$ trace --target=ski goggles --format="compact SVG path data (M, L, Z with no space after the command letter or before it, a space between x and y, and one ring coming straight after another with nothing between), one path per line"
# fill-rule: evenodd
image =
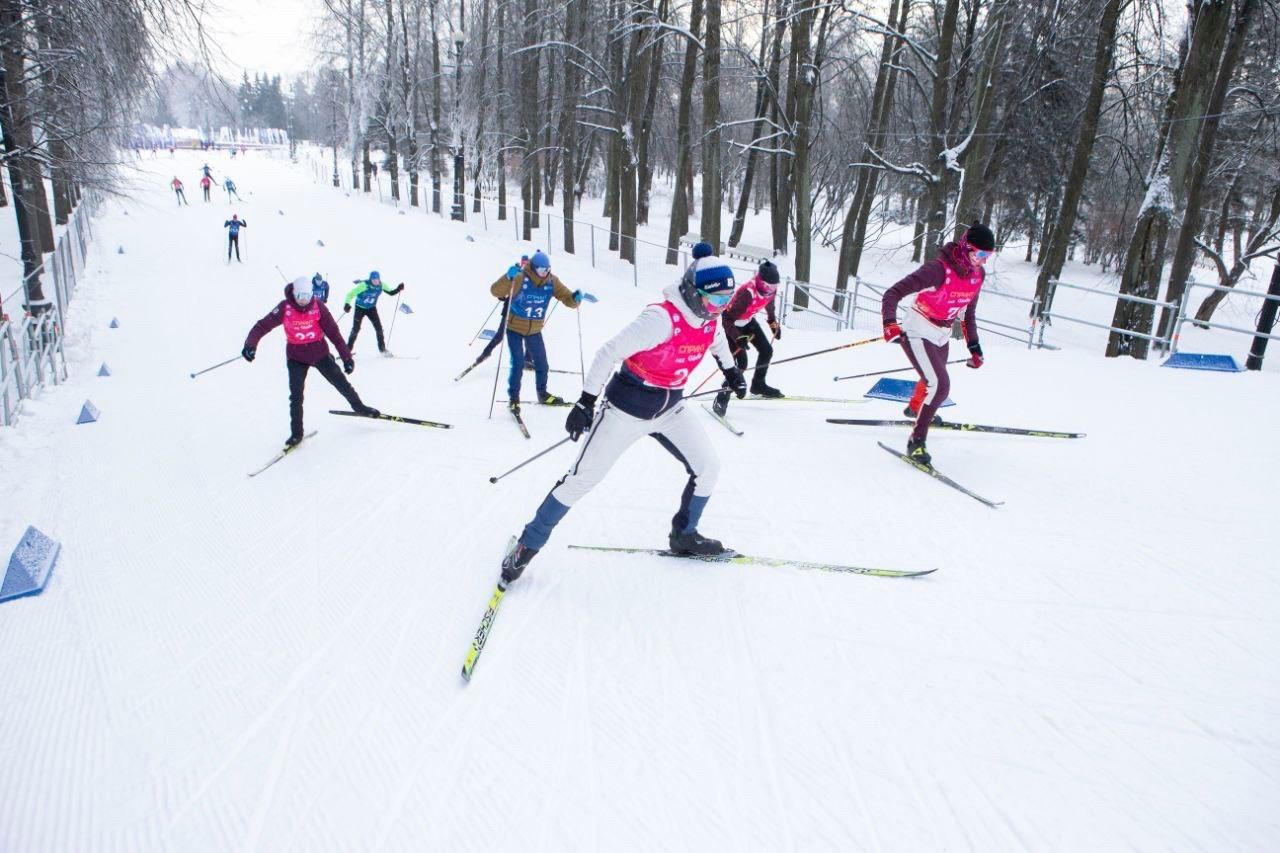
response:
M549 275L550 271L550 266L536 267L534 271L538 276L544 278Z
M728 291L715 293L708 293L701 291L698 292L705 302L714 307L723 308L729 304L734 294L732 290Z
M985 260L995 253L992 251L977 249L976 248L972 250L977 260Z

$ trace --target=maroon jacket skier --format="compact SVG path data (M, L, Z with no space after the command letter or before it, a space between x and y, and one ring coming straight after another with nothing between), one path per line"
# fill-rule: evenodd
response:
M882 299L882 317L885 341L900 343L912 365L921 376L905 413L916 421L906 450L912 460L928 465L932 462L925 446L928 430L939 408L948 397L950 381L946 366L952 323L963 314L962 324L970 356L966 365L976 369L984 362L976 321L976 304L984 278L983 266L995 249L994 235L987 226L974 222L958 241L945 243L938 255L888 289ZM909 294L915 294L914 302L908 306L900 324L897 318L899 302Z
M746 347L751 344L757 351L757 360L750 387L751 394L771 398L782 398L783 393L765 382L773 353L771 343L756 317L762 309L766 312L767 324L773 339L781 340L781 329L775 313L775 303L780 277L778 269L772 261L766 260L760 264L757 274L739 288L720 319L737 368L745 372L748 364ZM717 395L713 403L713 410L723 417L727 410L731 390L725 387Z
M374 417L380 412L363 404L357 393L338 367L329 350L325 337L337 348L346 374L352 374L355 366L352 354L342 337L330 312L320 300L314 299L311 279L301 276L285 287L283 300L251 328L241 354L250 363L255 359L257 344L264 335L281 324L285 327L287 368L289 377L291 434L285 446L295 446L303 437L303 402L305 381L308 370L313 367L343 395L355 413Z

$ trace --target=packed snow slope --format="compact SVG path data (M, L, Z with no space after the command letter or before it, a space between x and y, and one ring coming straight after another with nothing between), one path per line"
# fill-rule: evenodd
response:
M686 475L655 441L638 444L568 517L507 598L470 686L458 671L495 580L503 548L574 458L568 445L493 486L486 480L562 437L565 409L525 408L534 440L524 440L501 407L488 419L496 359L455 384L480 345L466 345L493 304L486 287L525 247L501 233L345 196L279 160L211 158L217 178L230 171L246 201L199 201L197 156L144 160L133 198L104 205L90 271L68 319L72 380L29 403L17 428L0 431L0 541L8 548L31 523L63 542L64 554L44 594L0 605L0 850L592 850L1274 849L1280 841L1279 586L1271 542L1280 376L1168 370L1076 349L1041 353L990 337L982 370L954 369L952 420L1085 431L1077 441L934 432L929 443L939 469L1006 505L994 511L922 475L875 445L905 445L903 430L827 425L825 417L899 417L895 404L733 403L740 439L698 411L725 465L701 529L744 553L939 571L908 580L566 550L570 543L662 547ZM188 373L237 354L251 324L279 301L287 277L325 272L339 301L352 280L377 268L415 313L394 315L394 297L380 302L399 359L379 359L367 324L356 346L356 389L382 410L453 423L452 431L331 417L342 399L312 372L305 419L318 436L260 477L247 478L289 435L282 333L265 338L253 365L238 362L192 380ZM673 269L645 268L639 289L623 264L594 274L588 262L556 252L555 272L601 302L553 314L546 335L554 367L577 370L579 323L586 356L654 297ZM873 380L831 383L832 375L903 366L901 350L875 344L776 367L769 380L788 393L859 398ZM864 334L785 331L778 359L850 341ZM223 221L234 211L246 219L243 264L225 263ZM191 207L176 208L166 184L176 171L188 183ZM98 424L73 425L86 397L102 409ZM553 373L552 391L576 398L578 377Z

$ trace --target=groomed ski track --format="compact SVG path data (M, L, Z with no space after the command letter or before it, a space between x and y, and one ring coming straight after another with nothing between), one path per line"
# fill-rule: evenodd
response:
M953 394L970 420L1079 428L1090 437L1067 443L933 432L928 445L942 471L1006 502L998 514L911 471L875 445L906 442L902 430L831 427L832 405L733 406L738 439L697 413L724 464L702 531L741 551L871 565L940 566L935 576L901 580L572 552L570 542L661 547L686 474L654 441L639 443L573 511L508 595L470 686L457 675L508 542L574 457L567 446L492 487L485 480L560 437L567 408L524 407L535 442L525 442L491 398L495 356L459 383L451 380L480 350L465 344L492 303L486 287L527 245L500 231L394 208L311 183L303 171L255 152L247 159L185 154L141 161L136 200L107 200L69 321L71 380L27 404L18 429L0 431L0 541L7 549L32 522L63 542L63 556L44 595L0 605L0 850L752 850L1273 849L1280 838L1279 580L1269 522L1277 468L1278 377L1166 370L1077 350L1034 352L989 335L982 371L953 367ZM370 269L407 286L391 346L420 360L378 359L369 323L357 343L354 384L369 405L454 424L441 431L327 415L343 399L313 372L307 386L307 427L321 434L262 477L246 478L289 434L281 331L263 340L256 358L190 380L188 373L236 354L250 326L282 297L276 263L291 277L323 271L332 284L331 307ZM550 245L556 274L602 299L581 309L587 355L653 298L673 268L644 269L636 289L628 266L602 255L601 270L561 251ZM831 395L831 375L902 366L901 350L876 345L777 367L769 381L794 394ZM204 159L242 186L246 203L172 206L171 175L191 183ZM553 365L577 366L576 318L560 309L545 335ZM867 336L787 330L778 358ZM225 265L224 218L243 216L243 265ZM103 411L98 424L73 426L85 397ZM576 377L552 374L551 391L574 400ZM896 417L901 406L873 402L857 416ZM1035 273L1014 258L1000 261L1007 275Z

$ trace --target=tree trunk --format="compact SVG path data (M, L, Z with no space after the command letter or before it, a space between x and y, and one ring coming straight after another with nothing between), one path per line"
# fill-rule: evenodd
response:
M769 43L769 39L762 36L758 64L761 69L761 75L757 82L755 113L756 118L752 125L751 136L751 146L746 153L746 162L742 186L737 207L732 222L728 243L730 247L737 246L740 242L751 197L758 154L755 143L762 135L767 118L770 101L769 90L767 86L767 76L763 71ZM767 35L769 28L769 6L766 1L763 8L761 26L761 32ZM779 16L774 37L774 45L781 39L785 29L785 21Z
M1276 184L1272 191L1271 199L1265 221L1259 221L1247 249L1237 253L1231 270L1220 276L1219 286L1230 288L1235 286L1249 266L1248 255L1262 248L1268 237L1274 238L1274 232L1280 220L1280 184ZM1229 294L1224 291L1211 291L1198 308L1195 315L1198 322L1208 322L1212 317L1217 307ZM1259 210L1264 209L1260 203ZM1220 267L1221 274L1224 270Z
M430 137L432 181L432 212L439 214L442 209L442 196L443 166L440 155L441 147L439 138L442 107L442 74L439 38L439 28L437 20L437 0L430 0L431 41L433 74L431 128Z
M639 126L637 147L638 181L636 220L638 224L648 224L651 186L652 182L651 147L652 128L658 90L661 77L661 67L665 36L654 33L651 50L652 54L649 61L648 86L644 107ZM659 22L666 23L669 13L669 0L659 0L657 15Z
M391 197L398 202L400 198L398 179L399 173L396 130L391 118L392 114L391 100L393 73L393 65L395 53L394 39L395 29L393 0L384 0L387 38L383 87L383 123L387 140L387 168L391 186Z
M1187 186L1184 217L1175 246L1165 300L1177 304L1181 299L1196 256L1195 238L1200 229L1201 210L1206 182L1211 164L1218 130L1228 88L1240 56L1256 0L1241 0L1217 73L1209 100L1196 154L1191 166ZM1164 307L1160 321L1160 335L1168 336L1175 318L1173 310Z
M507 175L506 148L508 140L505 130L505 120L506 110L503 96L507 91L508 79L505 73L506 34L505 17L506 2L499 0L497 7L497 30L498 38L496 56L496 69L498 81L498 103L495 110L498 145L495 154L495 180L497 191L498 217L499 221L507 220L507 210L506 189Z
M526 241L531 240L534 226L533 213L536 196L538 192L535 150L537 143L537 125L539 61L538 51L532 48L540 41L539 24L535 19L538 7L537 0L524 0L523 51L520 55L521 95L520 115L521 119L521 166L522 238Z
M401 97L406 106L408 114L406 141L406 164L409 174L409 184L410 206L419 207L419 182L417 137L418 129L418 72L417 59L419 54L420 16L415 13L414 36L412 42L414 46L412 65L410 55L410 33L407 20L406 0L401 0L400 7L402 37L401 88Z
M788 232L791 196L790 176L791 158L780 151L776 151L770 159L770 205L773 252L785 254L788 250ZM769 68L769 85L771 91L781 94L781 42L776 40ZM772 99L770 118L775 127L785 124L789 127L781 97L777 95ZM779 17L790 18L790 0L780 0ZM793 89L794 58L790 64L788 92ZM779 139L774 148L781 148L785 140ZM788 103L787 109L794 107Z
M925 256L932 257L938 250L944 237L946 220L945 207L949 167L943 158L946 142L949 115L947 109L951 76L951 63L959 0L946 0L941 27L932 93L928 152L926 164L935 170L920 197L920 222L923 227L923 245L918 247Z
M844 226L835 286L839 290L846 289L848 276L857 275L866 237L866 230L876 194L880 169L868 166L860 169L853 199ZM873 96L871 118L862 151L862 161L867 162L876 144L882 144L894 100L899 63L898 58L905 45L905 39L886 33L884 39ZM898 33L904 33L911 0L894 0L888 19Z
M978 212L984 186L983 176L990 152L991 144L990 132L994 118L997 98L997 82L996 71L1004 58L1004 38L1008 16L1009 3L1000 2L992 9L988 24L989 38L974 94L974 110L975 118L972 138L963 156L964 168L956 212L953 235L956 240L962 235L969 223L978 218Z
M679 258L679 239L688 232L689 205L688 176L692 170L691 129L692 95L696 77L697 43L691 39L686 43L677 112L676 168L674 178L672 209L670 218L666 264L677 265ZM692 0L689 31L695 40L701 29L703 8L701 0Z
M4 94L0 107L0 127L13 194L13 205L17 223L25 286L23 303L29 308L44 301L40 272L41 252L39 228L34 218L30 203L35 190L29 186L33 171L38 177L38 171L30 168L29 160L34 149L25 80L24 39L25 24L20 0L0 0L0 93ZM43 185L38 190L43 195Z
M792 31L792 47L797 69L791 101L794 105L795 116L792 135L794 196L795 200L795 275L798 280L808 282L811 276L812 208L810 158L812 113L820 76L821 61L820 48L816 51L813 46L813 26L817 13L817 0L800 0L804 4L795 15ZM806 301L808 295L796 290L796 303L799 308L802 295ZM830 11L824 14L824 27Z
M567 61L564 68L565 80L558 137L562 148L562 187L563 245L566 252L571 254L575 252L574 219L577 140L577 122L576 113L581 94L581 84L580 63L570 54L572 61ZM587 0L572 0L572 5L565 19L565 40L569 45L578 46L588 13Z
M700 231L703 238L719 251L721 232L721 155L722 133L720 126L720 70L721 0L706 0L706 34L704 40L703 72L702 205Z
M1185 198L1186 179L1198 135L1198 122L1191 120L1205 115L1231 17L1231 3L1202 3L1189 21L1180 66L1174 80L1150 172L1147 195L1137 219L1121 268L1120 294L1157 299L1169 229ZM1150 327L1154 311L1152 306L1118 298L1111 325L1120 330L1145 331ZM1113 330L1109 336L1106 357L1128 355L1145 360L1149 346L1147 340Z
M1065 262L1065 251L1071 239L1096 137L1104 91L1114 56L1116 31L1123 0L1106 0L1099 23L1089 90L1076 139L1073 157L1063 185L1063 198L1053 233L1049 238L1036 284L1036 296L1040 299L1040 311L1048 310L1049 282L1059 277Z

